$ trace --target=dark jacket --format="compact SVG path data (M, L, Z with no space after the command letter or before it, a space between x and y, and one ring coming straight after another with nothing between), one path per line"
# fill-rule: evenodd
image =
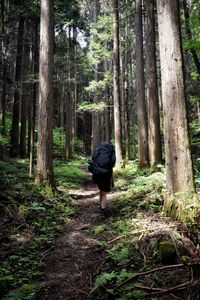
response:
M113 172L112 168L114 167L116 160L115 150L113 145L112 144L107 142L103 142L94 152L92 155L92 165L93 181L98 185L99 189L103 191L108 192L111 190L112 184L112 176Z

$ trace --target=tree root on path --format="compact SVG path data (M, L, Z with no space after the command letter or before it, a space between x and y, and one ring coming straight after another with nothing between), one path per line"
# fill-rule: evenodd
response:
M191 263L184 264L180 264L164 266L150 270L145 272L137 273L120 283L115 286L114 285L114 290L117 290L125 284L140 276L144 276L150 274L154 272L166 270L182 268L187 267L191 268L193 266L200 266L200 261ZM148 291L152 291L154 292L153 295L156 295L162 293L169 293L176 290L176 291L180 291L185 289L188 287L195 286L199 284L200 286L200 280L194 280L192 275L192 279L189 281L185 283L180 284L174 287L167 289L151 288L143 286L137 285L138 288L142 288L148 290ZM137 286L135 285L134 285L135 287Z

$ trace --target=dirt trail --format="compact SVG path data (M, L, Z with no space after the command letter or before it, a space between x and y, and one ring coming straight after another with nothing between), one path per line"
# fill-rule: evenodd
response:
M92 184L90 179L86 184L83 189L69 192L71 197L72 197L74 206L76 207L76 212L72 219L63 229L63 231L55 242L53 249L47 256L46 261L45 280L50 283L50 288L48 292L48 296L44 299L52 300L63 299L67 300L70 299L76 300L92 299L89 294L99 267L105 259L105 253L100 249L99 244L94 233L90 230L95 226L105 223L105 220L100 218L100 214L98 192L97 188ZM103 234L102 238L106 240L111 238ZM113 196L109 193L108 198L110 202Z

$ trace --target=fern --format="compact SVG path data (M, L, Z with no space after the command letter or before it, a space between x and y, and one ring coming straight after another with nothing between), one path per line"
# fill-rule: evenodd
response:
M93 292L100 287L104 285L111 280L116 277L116 273L114 271L110 273L105 272L101 274L96 278L94 286L92 290L91 289L91 293Z

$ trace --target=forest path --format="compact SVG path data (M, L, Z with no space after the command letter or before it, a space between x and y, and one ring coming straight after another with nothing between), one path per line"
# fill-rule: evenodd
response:
M97 241L96 236L92 231L92 227L103 224L107 221L100 217L99 199L97 187L90 181L89 177L83 189L70 191L70 195L74 206L75 206L76 212L68 224L65 225L60 235L55 241L53 248L48 254L46 261L45 279L50 287L48 291L48 295L45 299L51 300L66 299L77 300L92 299L89 293L93 286L94 280L102 263L104 262L106 253L100 249L98 239ZM97 236L106 240L110 239L109 233L103 233ZM108 201L112 201L113 194L108 194Z

